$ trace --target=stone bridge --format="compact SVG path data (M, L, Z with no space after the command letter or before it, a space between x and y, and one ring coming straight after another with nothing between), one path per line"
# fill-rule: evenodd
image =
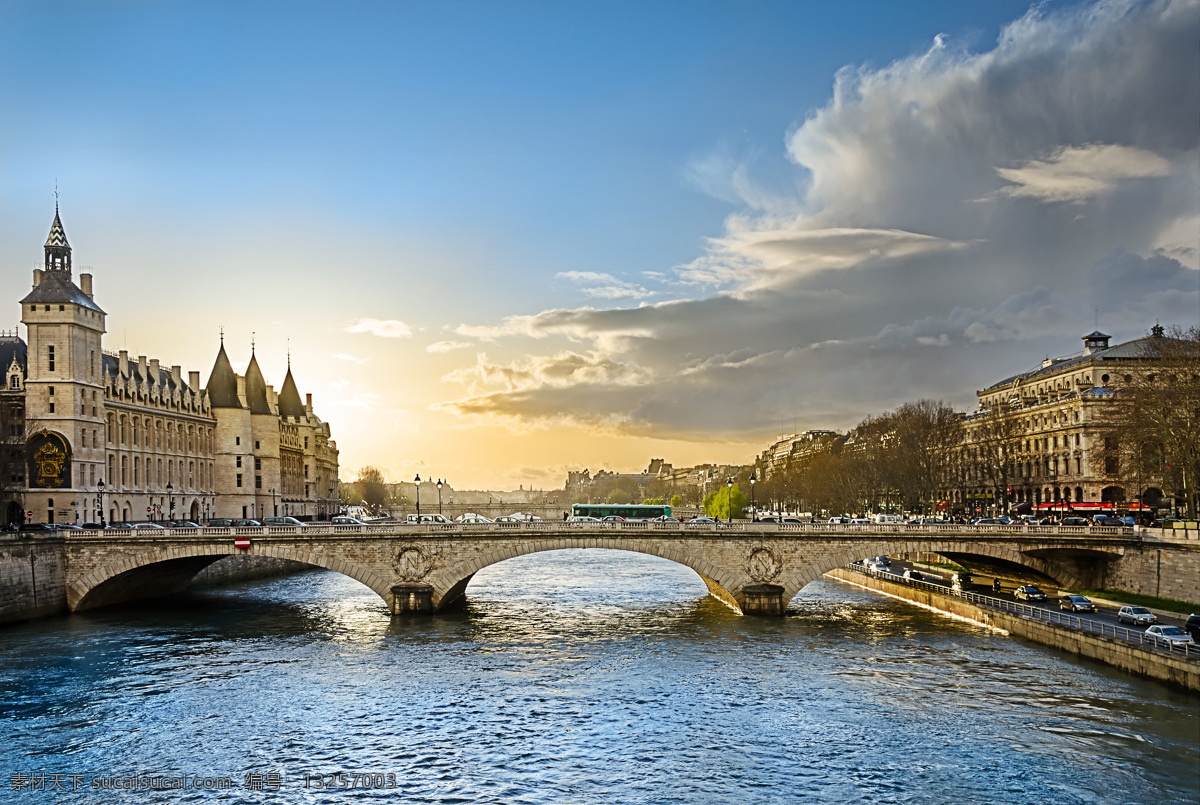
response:
M1107 565L1142 543L1131 529L1101 527L1021 526L760 524L742 522L694 525L656 522L589 523L536 522L450 525L389 525L69 531L64 532L67 604L71 611L180 592L202 568L228 555L282 558L336 571L360 581L381 597L394 615L437 612L461 597L476 572L504 560L537 552L575 548L624 550L658 556L694 569L713 596L743 614L781 615L796 592L827 571L868 556L935 552L969 567L1002 567L1039 575L1070 589L1097 587Z

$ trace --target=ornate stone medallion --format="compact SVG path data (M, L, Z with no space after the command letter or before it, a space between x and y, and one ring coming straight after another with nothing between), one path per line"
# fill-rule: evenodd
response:
M759 547L752 550L749 556L747 567L748 575L757 582L772 582L777 580L782 568L782 564L777 554L767 547Z
M401 548L397 553L393 566L398 578L407 581L414 581L422 579L429 571L431 563L430 559L420 547L413 545L409 545Z

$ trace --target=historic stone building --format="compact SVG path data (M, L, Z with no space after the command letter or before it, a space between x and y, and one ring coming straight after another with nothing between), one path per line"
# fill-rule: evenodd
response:
M7 381L0 395L0 431L5 439L0 464L6 522L118 522L289 514L305 519L325 518L338 508L337 449L328 425L312 412L311 394L303 404L289 366L280 394L266 384L253 352L244 378L233 372L222 341L207 388L200 385L200 373L162 364L156 359L103 350L106 314L94 299L91 274L81 274L77 286L72 274L72 252L57 210L45 248L45 267L34 270L32 291L20 302L28 343L16 333L0 333L0 363L5 364Z
M1162 334L1158 327L1153 335L1110 346L1110 336L1097 331L1083 336L1084 350L1073 356L1045 360L1033 370L1000 381L978 392L979 410L962 420L962 442L948 494L952 508L974 512L1043 509L1089 513L1108 508L1138 508L1143 502L1154 507L1163 496L1160 477L1122 478L1120 456L1121 446L1106 430L1123 384L1130 381L1130 373L1145 362L1145 340Z

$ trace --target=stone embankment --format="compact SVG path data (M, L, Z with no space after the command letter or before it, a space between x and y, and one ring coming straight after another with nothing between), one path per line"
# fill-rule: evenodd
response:
M959 597L903 584L845 569L836 569L825 574L836 580L912 602L1074 654L1103 662L1126 671L1165 682L1195 692L1200 692L1200 662L1114 638L1072 629L1065 626L979 606Z

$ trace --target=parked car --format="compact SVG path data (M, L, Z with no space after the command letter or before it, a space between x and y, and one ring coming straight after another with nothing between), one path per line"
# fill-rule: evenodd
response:
M332 518L331 525L365 525L365 523L357 518L344 515L339 515Z
M145 522L147 523L138 523L133 525L132 528L136 530L166 530L165 527L157 523Z
M291 516L276 517L269 517L263 518L262 523L265 526L283 526L302 527L306 524Z
M168 524L170 528L201 528L199 524L192 521L174 521Z
M1145 632L1146 636L1152 638L1156 644L1160 642L1165 642L1169 644L1191 644L1195 642L1190 634L1180 627L1171 625L1154 625L1147 628Z
M1097 607L1086 596L1069 594L1064 596L1060 600L1060 610L1076 612L1095 612Z
M1192 613L1194 614L1190 614L1185 624L1185 630L1192 636L1195 641L1200 642L1200 615Z
M406 516L405 525L424 524L431 524L448 525L453 523L443 515L434 513L418 515L414 513Z
M698 516L685 522L686 525L695 525L714 524L717 522L714 518L706 516Z
M1023 585L1018 587L1014 591L1014 597L1021 600L1034 601L1043 601L1047 599L1047 595L1034 585Z
M86 530L101 530L107 527L99 523L90 522L82 524L82 528Z
M50 531L54 530L54 526L52 525L41 523L24 523L20 525L19 531L23 532L42 531Z
M904 570L903 574L903 578L913 580L923 580L924 578L923 574L918 570L914 568Z
M113 522L108 524L107 529L132 529L133 525L129 523L125 522Z
M1118 612L1117 617L1119 622L1135 625L1149 625L1157 622L1157 616L1144 607L1136 606L1122 606Z
M261 523L259 521L251 519L235 519L232 523L233 527L239 528L248 527L261 527Z
M1061 521L1060 525L1067 526L1087 526L1089 523L1087 519L1082 517L1066 517Z
M850 518L842 517L832 517L828 520L828 524L846 524L850 522Z
M206 527L233 527L235 520L222 518L216 518L207 520Z

